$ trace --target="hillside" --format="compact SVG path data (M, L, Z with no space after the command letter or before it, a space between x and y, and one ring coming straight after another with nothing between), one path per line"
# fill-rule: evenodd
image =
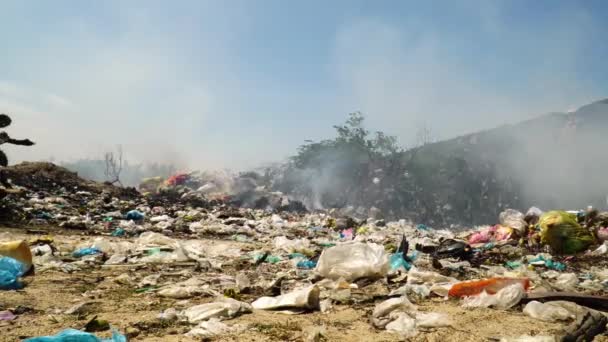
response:
M604 133L608 127L608 100L601 100L584 106L572 113L552 113L530 120L427 145L404 153L402 161L407 165L418 188L412 211L420 220L440 223L457 222L466 224L489 223L495 221L498 213L504 208L512 207L524 210L531 206L538 206L542 208L581 208L590 205L605 207L608 184L605 180L604 171L608 165L604 157L608 140Z

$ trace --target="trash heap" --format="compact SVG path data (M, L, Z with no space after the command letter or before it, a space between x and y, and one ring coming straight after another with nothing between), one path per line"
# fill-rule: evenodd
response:
M208 190L194 190L191 175L177 175L146 196L101 184L90 184L75 178L69 183L52 183L53 168L12 179L18 192L6 194L3 208L21 214L21 228L6 228L0 234L0 326L7 326L7 336L30 341L109 341L146 340L156 336L165 340L198 340L205 338L236 340L258 335L270 340L354 340L358 338L390 340L412 339L529 341L590 340L606 332L608 305L608 284L606 231L608 214L590 208L582 211L546 211L532 207L526 214L510 209L500 214L495 225L460 231L437 229L405 220L387 222L373 218L360 220L324 212L310 213L232 206L229 200L212 199ZM500 316L504 324L489 336L482 332L492 327L462 328L475 315L486 322ZM24 299L24 292L29 299L41 294L55 293L47 302ZM341 315L353 316L349 330L344 328ZM279 323L283 317L291 317L299 323ZM521 323L509 329L509 318Z

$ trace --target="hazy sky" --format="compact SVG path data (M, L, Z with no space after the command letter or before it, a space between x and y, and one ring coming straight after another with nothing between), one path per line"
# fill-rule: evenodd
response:
M38 143L34 148L6 147L12 162L25 159L73 159L96 156L121 143L130 159L174 161L201 168L246 167L262 162L282 160L306 139L320 139L333 135L332 125L342 122L349 112L359 110L367 115L369 128L397 135L404 146L412 143L417 129L426 124L437 138L444 138L553 111L563 111L608 96L608 43L608 1L517 1L414 1L281 1L277 0L169 1L1 1L0 6L0 111L12 114L14 124L7 131L18 137L28 137Z

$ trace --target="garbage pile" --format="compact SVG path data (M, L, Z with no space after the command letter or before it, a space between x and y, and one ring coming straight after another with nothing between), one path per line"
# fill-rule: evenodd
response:
M373 218L358 220L325 212L307 213L229 205L235 199L211 199L214 193L201 176L181 174L166 180L150 180L145 183L159 186L144 196L102 185L77 182L52 184L52 169L12 180L20 193L7 195L4 200L28 220L26 229L9 229L0 234L0 292L0 326L10 323L9 336L39 341L114 341L175 335L185 339L215 338L229 341L260 334L272 340L342 340L347 332L333 319L346 311L362 319L349 322L360 325L367 339L397 340L432 336L445 340L462 340L466 315L517 317L527 323L512 329L504 325L490 337L472 330L468 340L590 340L606 331L608 304L608 286L606 228L608 215L591 208L581 211L546 211L532 207L526 214L510 209L499 214L496 224L458 232L434 228L404 220L388 222ZM22 294L47 293L60 281L56 296L67 296L45 305L42 301L28 302L35 307L24 308ZM285 315L324 324L284 325L271 325ZM248 191L257 194L264 190L228 182L239 196ZM37 320L35 330L18 324ZM69 282L82 282L77 292ZM250 200L241 196L241 204Z
M155 200L166 198L186 200L206 198L215 203L220 201L232 206L255 209L262 209L272 211L286 211L304 213L309 210L302 203L278 191L272 191L268 183L263 180L259 174L252 172L237 174L226 172L193 172L189 173L179 173L171 176L166 180L160 177L144 179L138 188L142 193ZM191 201L192 205L197 203Z

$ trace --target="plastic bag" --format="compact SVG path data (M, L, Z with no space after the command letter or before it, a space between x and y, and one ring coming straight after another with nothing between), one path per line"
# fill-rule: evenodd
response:
M232 327L227 325L216 318L211 318L210 320L201 322L198 326L189 331L186 336L190 337L205 338L211 338L215 336L225 335L235 333L242 330L243 326L237 325Z
M396 319L386 325L386 330L390 332L396 333L405 338L409 338L415 336L417 333L416 324L416 320L408 315L404 313L400 313Z
M525 232L527 224L524 220L524 214L516 210L512 209L507 209L499 214L499 221L502 226L508 227L513 229L517 231L521 236Z
M456 297L473 296L485 291L489 294L495 294L500 290L513 284L521 284L526 291L530 286L530 281L526 278L511 278L497 277L488 279L473 281L462 282L453 285L449 291L449 297Z
M548 245L557 253L564 254L574 254L585 250L596 241L590 231L582 227L578 224L576 216L563 211L551 211L542 215L539 220L539 225L541 229L541 243Z
M101 339L94 335L89 333L73 329L66 329L54 336L48 336L28 338L23 342L127 342L126 337L115 330L113 330L111 339Z
M14 290L23 288L24 284L19 281L19 278L25 274L29 268L24 264L17 260L9 257L0 257L0 290Z
M126 220L140 221L144 219L145 218L145 214L137 210L130 210L126 215Z
M316 270L321 276L335 280L341 278L351 281L362 278L380 278L387 275L389 268L389 258L382 245L371 243L365 243L355 242L332 247L324 250L319 259Z
M531 317L532 318L548 322L564 321L573 319L577 316L565 308L554 304L556 302L543 303L536 301L531 301L524 307L523 313Z
M518 304L525 295L526 292L522 284L516 283L499 290L496 294L492 295L484 291L477 296L465 297L463 301L463 307L468 308L483 308L494 307L503 310L509 309Z
M468 240L469 244L476 244L493 242L500 241L505 241L509 240L513 238L514 228L509 227L501 225L494 225L496 226L486 227L471 235Z
M310 249L310 241L307 239L297 239L291 240L284 236L279 236L274 239L274 245L276 249L282 250L288 253L301 253L305 255L310 255L314 253Z
M577 285L579 281L577 275L573 273L566 273L564 274L560 274L557 278L554 284L555 287L563 291L569 291L574 290L574 289Z
M276 297L261 297L252 303L252 307L259 310L296 310L298 311L319 309L319 301L320 289L315 285L309 287L291 292L287 294Z
M415 315L416 322L416 326L422 328L434 328L450 326L453 325L448 315L443 313L427 312L416 312Z
M412 268L411 264L404 260L403 252L399 252L399 253L392 254L390 258L390 267L391 271L395 271L400 269L404 269L408 271Z
M416 306L410 302L406 296L401 296L403 297L389 299L377 305L376 306L372 314L372 322L375 327L380 329L385 328L387 324L393 320L390 318L391 314L398 312L413 312L417 310Z
M89 255L99 254L103 252L102 251L96 248L88 247L90 248L85 248L79 249L77 250L72 253L73 257L78 258Z
M191 323L197 323L208 320L212 318L233 318L241 314L252 312L252 306L246 303L225 297L221 297L215 302L193 306L183 311L180 316L184 317Z

